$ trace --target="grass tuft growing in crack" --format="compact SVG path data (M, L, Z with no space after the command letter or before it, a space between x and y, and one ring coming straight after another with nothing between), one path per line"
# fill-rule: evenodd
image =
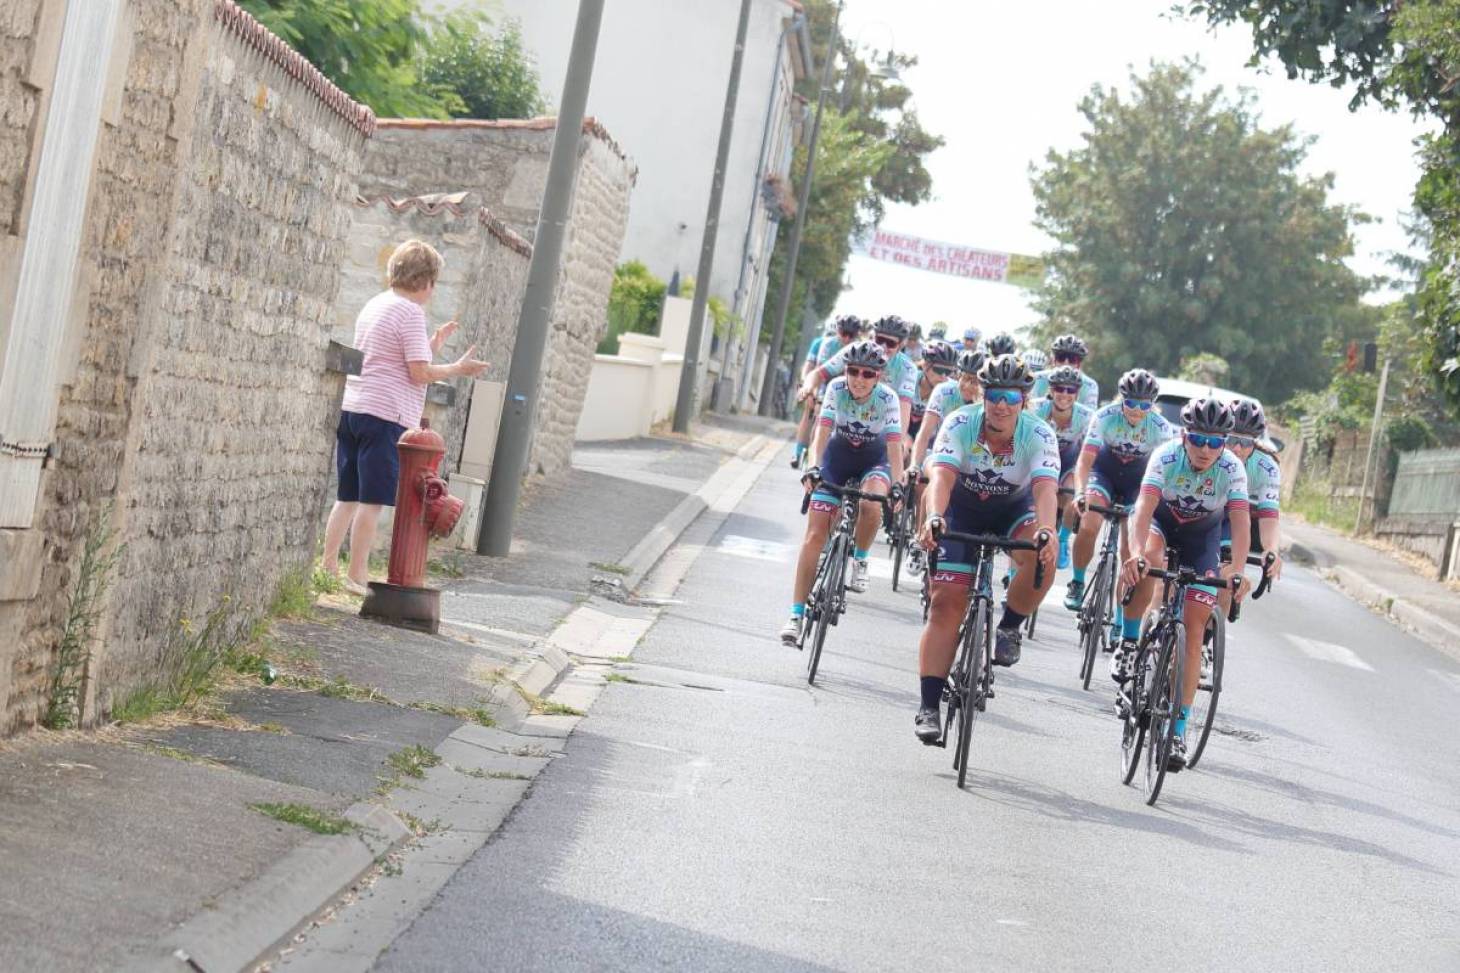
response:
M393 772L388 776L378 776L377 794L383 796L403 783L403 778L423 779L427 769L440 765L443 759L435 752L417 744L392 753L386 759L387 766Z
M485 727L492 727L496 725L496 721L490 710L483 705L472 707L451 706L427 700L418 700L409 704L410 708L446 716Z
M248 805L251 809L281 822L296 825L319 834L328 835L336 835L345 833L354 829L354 825L341 816L298 803L252 803Z
M75 584L68 599L61 640L52 664L46 712L41 719L42 726L56 730L77 726L81 722L84 687L102 601L118 561L124 555L125 546L112 546L116 535L110 524L111 509L109 505L101 510L85 536Z

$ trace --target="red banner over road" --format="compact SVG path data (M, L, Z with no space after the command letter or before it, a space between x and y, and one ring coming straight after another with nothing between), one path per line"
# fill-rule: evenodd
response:
M1027 288L1038 287L1044 276L1043 262L1039 257L984 250L877 229L864 238L855 241L853 251L869 258L921 270L972 279L1004 283Z

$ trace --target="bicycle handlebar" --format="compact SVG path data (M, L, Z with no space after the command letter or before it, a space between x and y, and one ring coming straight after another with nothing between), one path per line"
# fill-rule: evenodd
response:
M1198 575L1190 569L1181 569L1177 571L1169 571L1148 566L1145 575L1158 580L1166 580L1188 586L1197 584L1208 585L1219 588L1226 587L1236 590L1240 586L1242 578L1238 577L1224 580L1219 578ZM1128 605L1135 595L1136 588L1130 587L1121 600L1122 607Z
M853 487L838 487L818 478L814 482L813 488L804 494L800 513L805 514L808 510L812 494L818 490L823 490L844 499L849 497L862 501L876 502L885 505L891 502L888 495L865 493Z
M1051 535L1046 534L1039 542L1009 539L1000 535L984 534L969 534L945 529L936 533L935 538L940 541L947 539L982 547L1001 549L1007 551L1025 550L1038 552L1047 544ZM1035 571L1035 588L1043 587L1044 571L1043 563L1036 558ZM937 547L929 552L927 569L930 577L937 570Z
M1134 508L1126 505L1113 505L1108 507L1094 504L1090 504L1085 507L1088 512L1093 512L1114 520L1128 519Z

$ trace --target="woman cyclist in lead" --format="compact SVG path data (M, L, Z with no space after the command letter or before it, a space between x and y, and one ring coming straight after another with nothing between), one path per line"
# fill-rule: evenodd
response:
M919 536L926 549L938 549L939 565L931 579L931 608L919 645L921 703L915 719L915 735L926 744L935 744L941 733L940 702L955 655L958 629L969 604L973 553L962 542L939 538L945 528L960 533L995 534L1015 539L1042 539L1044 545L1036 551L1010 552L1018 570L1008 592L996 635L995 664L1011 666L1020 660L1021 622L1037 608L1053 579L1053 544L1059 459L1054 431L1024 409L1024 399L1034 379L1022 361L1013 355L990 359L981 370L982 402L956 410L942 425L932 452L930 482L926 492L928 514ZM1046 565L1042 587L1035 588L1035 557Z
M1180 567L1214 579L1240 576L1248 554L1250 526L1248 488L1244 466L1225 446L1235 423L1230 409L1216 398L1196 398L1182 408L1182 438L1166 443L1151 456L1141 483L1140 495L1130 521L1132 542L1141 545L1123 567L1123 581L1136 590L1124 610L1126 631L1139 630L1140 616L1154 594L1156 581L1145 574L1149 566L1164 567L1168 546L1178 551ZM1176 772L1186 765L1185 729L1200 677L1203 635L1218 597L1215 587L1197 584L1187 589L1183 620L1185 628L1185 664L1169 768ZM1117 653L1112 668L1122 687L1120 701L1127 701L1125 685L1131 677L1137 642L1126 638ZM1219 550L1224 520L1230 520L1233 536L1231 564L1221 565Z
M892 496L896 503L903 471L901 422L897 395L881 381L889 359L876 343L860 340L843 351L845 374L833 379L827 386L803 482L811 497L806 530L797 565L790 618L780 633L784 644L795 645L818 560L840 504L835 494L815 488L823 483L836 487L853 487L867 493ZM857 521L853 570L846 587L859 592L867 590L867 556L879 522L879 503L863 500Z

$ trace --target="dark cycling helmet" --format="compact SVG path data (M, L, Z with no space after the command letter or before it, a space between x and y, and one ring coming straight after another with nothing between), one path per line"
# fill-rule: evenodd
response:
M888 335L904 341L909 335L909 324L897 315L889 315L877 320L874 324L873 328L876 333Z
M1233 432L1238 435L1250 437L1255 439L1264 437L1266 433L1266 419L1262 405L1257 400L1243 397L1236 400L1230 407L1234 420Z
M1159 393L1159 384L1154 375L1147 370L1139 368L1128 370L1120 379L1118 385L1118 391L1124 397L1139 400L1154 400Z
M1009 389L1028 390L1034 383L1034 378L1023 360L1012 354L1006 354L988 359L979 373L980 382L987 389Z
M1076 369L1068 365L1057 367L1048 373L1046 377L1049 386L1073 386L1078 389L1081 385L1082 379L1081 373Z
M923 341L923 334L921 326L915 323L909 324L909 341Z
M988 338L986 344L988 354L992 357L996 357L1015 354L1016 344L1014 337L1007 334L998 334Z
M1051 354L1077 356L1082 359L1088 356L1089 350L1087 344L1074 334L1066 334L1058 337L1051 344Z
M974 349L959 352L957 356L957 367L960 372L972 375L978 376L987 360L987 356L980 350Z
M922 361L930 365L951 368L955 367L957 363L957 353L953 346L944 341L938 340L930 340L924 346L922 352Z
M929 329L928 336L932 338L942 339L946 338L946 326L940 325L934 325Z
M860 333L864 326L864 322L858 317L854 315L844 315L837 318L835 322L835 327L838 334L851 334Z
M1187 431L1208 434L1228 434L1232 432L1235 424L1232 410L1226 405L1216 398L1200 397L1188 401L1181 410L1182 422Z
M1036 349L1031 349L1024 352L1023 357L1027 366L1034 372L1045 370L1048 365L1048 359L1044 352Z
M888 363L888 357L884 351L875 341L861 340L853 343L848 346L845 353L844 363L848 366L856 366L874 368L880 370L885 369Z

